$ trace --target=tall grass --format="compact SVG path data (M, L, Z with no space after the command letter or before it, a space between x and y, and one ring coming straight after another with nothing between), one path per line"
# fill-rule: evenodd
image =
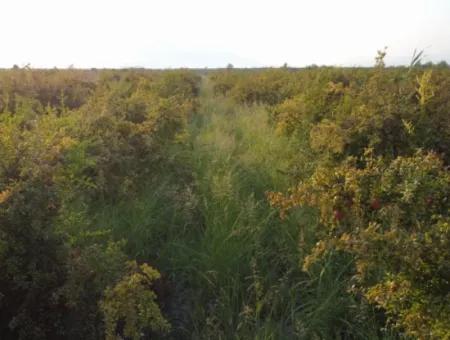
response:
M267 113L263 107L238 108L224 99L213 99L206 86L202 95L202 111L191 126L193 167L195 175L195 188L199 199L198 208L203 218L203 230L196 240L191 255L177 260L179 269L186 268L194 264L196 274L189 283L199 295L193 300L198 302L193 313L194 337L203 338L215 337L227 339L243 334L247 337L264 324L266 304L265 286L271 284L269 270L274 278L279 279L277 262L283 260L291 263L285 267L297 268L297 232L294 225L278 228L276 213L268 207L263 193L270 188L284 189L288 184L288 179L277 170L287 166L286 161L292 158L287 153L295 151L287 138L276 137L267 123ZM291 248L289 252L276 249L274 245ZM267 248L266 242L275 243ZM278 245L274 244L281 239Z

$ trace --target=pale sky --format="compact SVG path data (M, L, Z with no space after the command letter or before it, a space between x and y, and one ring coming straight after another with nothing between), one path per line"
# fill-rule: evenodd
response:
M377 49L388 46L387 64L408 63L415 48L425 50L425 61L450 61L450 0L278 0L274 1L256 0L84 0L0 0L0 67L22 66L28 63L33 67L122 67L139 66L152 68L169 67L223 67L230 63L237 67L266 66L280 66L286 62L291 66L320 65L372 65Z

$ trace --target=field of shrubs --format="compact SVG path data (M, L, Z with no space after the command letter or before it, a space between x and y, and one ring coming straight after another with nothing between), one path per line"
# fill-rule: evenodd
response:
M444 64L424 66L414 62L408 67L385 67L381 51L372 68L321 67L264 69L182 70L36 70L25 67L0 71L0 339L422 339L450 339L450 68Z

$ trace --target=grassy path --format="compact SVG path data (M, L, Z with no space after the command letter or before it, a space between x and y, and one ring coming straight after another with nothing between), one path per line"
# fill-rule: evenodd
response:
M265 190L281 190L287 187L287 178L278 170L287 168L286 160L292 159L295 149L287 138L277 136L268 123L268 114L264 107L239 107L221 98L213 98L207 79L203 84L201 95L201 109L190 125L189 130L191 150L190 160L194 175L194 189L201 227L192 234L171 244L167 258L173 258L172 271L183 272L196 305L190 307L196 337L231 339L237 334L253 335L257 332L275 334L273 327L282 327L279 321L267 322L281 315L289 316L290 312L282 309L289 308L289 303L282 304L283 294L291 294L287 289L282 293L278 291L276 299L267 292L284 280L288 281L291 274L289 268L297 268L298 259L297 226L285 224L281 227L275 212L269 208L265 196ZM180 249L180 254L173 255L173 249ZM273 305L275 299L281 304Z

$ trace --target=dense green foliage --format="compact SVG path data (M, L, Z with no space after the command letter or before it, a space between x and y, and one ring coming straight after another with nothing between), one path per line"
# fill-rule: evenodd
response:
M444 65L385 68L381 51L372 69L317 67L301 69L238 70L231 68L209 72L201 77L193 71L101 70L33 70L26 68L0 71L0 339L401 339L450 339L450 174L450 69Z
M0 334L1 339L101 338L104 330L99 304L106 297L105 307L110 296L127 275L127 256L122 242L112 236L108 226L99 224L94 218L96 206L128 199L137 193L140 185L149 177L162 173L174 162L166 149L176 142L195 106L199 78L185 71L157 74L131 71L92 73L77 71L36 71L25 69L15 69L1 73L1 92L2 112L0 116L0 291L1 295ZM126 334L136 334L144 329L132 330L126 325ZM108 335L112 332L111 317L107 314ZM156 312L153 300L149 299L147 308ZM136 324L143 328L150 315Z
M304 246L303 270L307 271L326 266L331 255L338 264L339 258L351 258L351 270L341 279L348 291L380 309L387 318L387 325L404 334L422 339L450 337L450 304L449 197L450 189L448 167L450 159L450 104L448 96L450 85L450 70L444 67L417 67L385 69L383 61L384 53L380 52L374 69L340 69L334 68L312 69L296 72L286 70L251 73L232 73L228 71L215 75L215 92L227 95L239 103L266 102L271 113L271 120L278 132L303 142L302 154L297 165L292 168L296 181L286 193L268 191L268 198L272 205L280 209L281 218L285 218L289 212L298 209L313 208L319 220L314 232L300 219L302 235L310 239Z

